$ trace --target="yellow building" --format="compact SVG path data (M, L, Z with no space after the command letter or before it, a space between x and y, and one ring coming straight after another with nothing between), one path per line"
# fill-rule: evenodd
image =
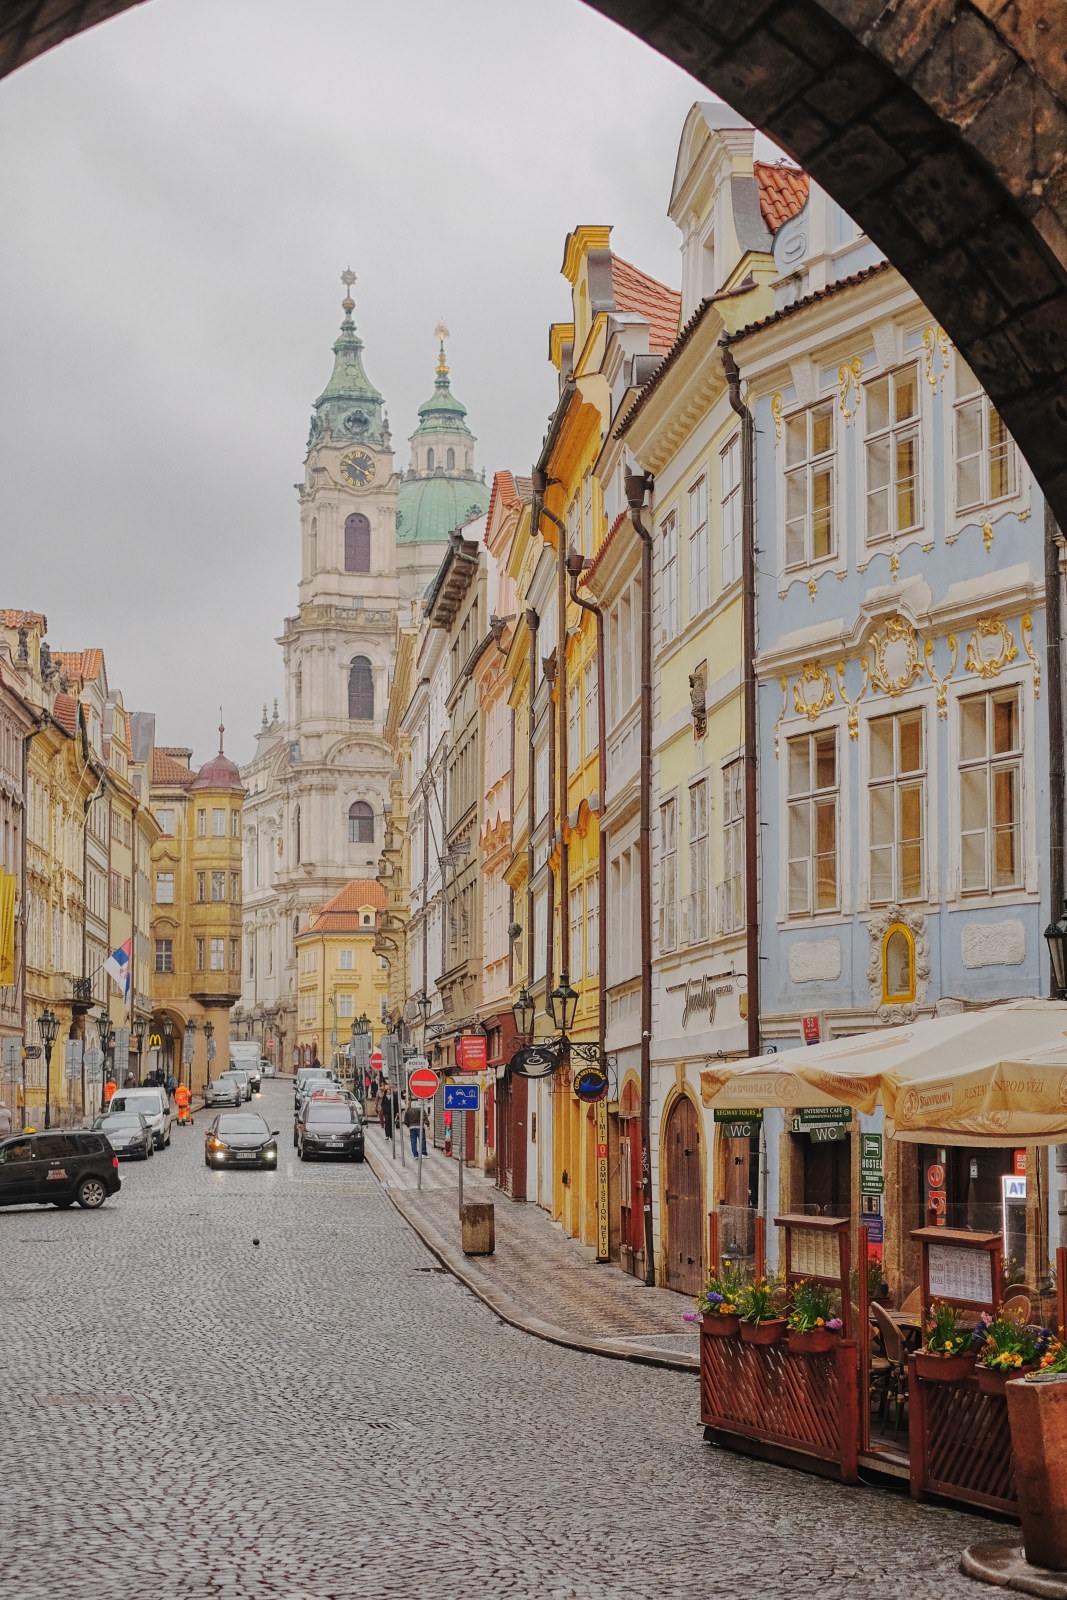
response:
M151 754L151 802L161 834L152 851L153 1037L161 1040L162 1064L200 1092L208 1075L211 1055L218 1063L211 1076L229 1059L229 1009L239 1001L241 985L242 805L244 790L237 767L223 753L220 728L220 752L197 772L190 767L191 750L156 747ZM169 1020L173 1036L167 1040L165 1019Z
M353 1022L364 1013L372 1022L372 1037L379 1037L383 1001L389 989L389 964L374 951L379 915L386 907L386 895L381 883L370 879L353 879L313 916L307 926L296 935L297 977L297 1050L299 1063L308 1065L315 1055L325 1065L338 1065L350 1042Z
M555 879L554 973L562 983L566 977L579 996L572 1039L579 1044L604 1045L599 998L604 955L601 936L601 763L596 609L579 580L603 546L607 530L601 488L595 469L615 410L614 387L627 388L634 354L664 354L678 333L679 295L611 252L609 227L581 226L568 236L561 270L571 288L572 318L550 329L550 356L560 375L561 397L537 465L534 487L542 537L556 551L555 639L542 642L542 655L554 648L554 783L551 798L554 845L550 859ZM586 1105L572 1091L573 1074L565 1068L558 1076L554 1108L554 1214L569 1232L607 1257L610 1250L607 1104Z

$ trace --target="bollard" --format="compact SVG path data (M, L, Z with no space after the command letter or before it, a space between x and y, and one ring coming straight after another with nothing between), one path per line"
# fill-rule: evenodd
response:
M461 1208L462 1248L465 1255L493 1255L495 1247L495 1205L491 1202L473 1202L464 1204Z

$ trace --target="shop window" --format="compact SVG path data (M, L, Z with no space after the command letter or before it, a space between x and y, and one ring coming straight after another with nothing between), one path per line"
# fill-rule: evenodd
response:
M913 935L903 924L895 923L889 926L883 939L882 952L882 995L884 1004L902 1004L914 1002L915 997L915 950Z

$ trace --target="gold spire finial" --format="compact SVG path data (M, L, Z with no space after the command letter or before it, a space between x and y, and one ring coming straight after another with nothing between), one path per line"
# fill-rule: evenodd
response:
M447 376L449 370L445 355L444 340L450 336L447 327L441 319L434 331L435 336L440 340L440 349L436 371L439 376Z
M342 303L342 308L348 316L354 309L354 301L351 296L351 289L357 279L349 266L340 275L341 280L346 289L346 293Z

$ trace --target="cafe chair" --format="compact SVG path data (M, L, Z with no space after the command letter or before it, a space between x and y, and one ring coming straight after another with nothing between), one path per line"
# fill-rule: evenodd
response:
M1026 1294L1019 1291L1008 1295L1002 1306L1002 1314L1021 1325L1029 1324L1032 1314L1031 1298Z
M921 1287L916 1287L909 1294L903 1302L900 1309L904 1312L917 1314L921 1314L922 1306Z
M898 1438L907 1394L906 1348L903 1335L881 1305L873 1302L870 1309L881 1338L883 1352L888 1369L885 1375L883 1391L883 1404L879 1419L884 1418L889 1402L895 1405L894 1439Z

